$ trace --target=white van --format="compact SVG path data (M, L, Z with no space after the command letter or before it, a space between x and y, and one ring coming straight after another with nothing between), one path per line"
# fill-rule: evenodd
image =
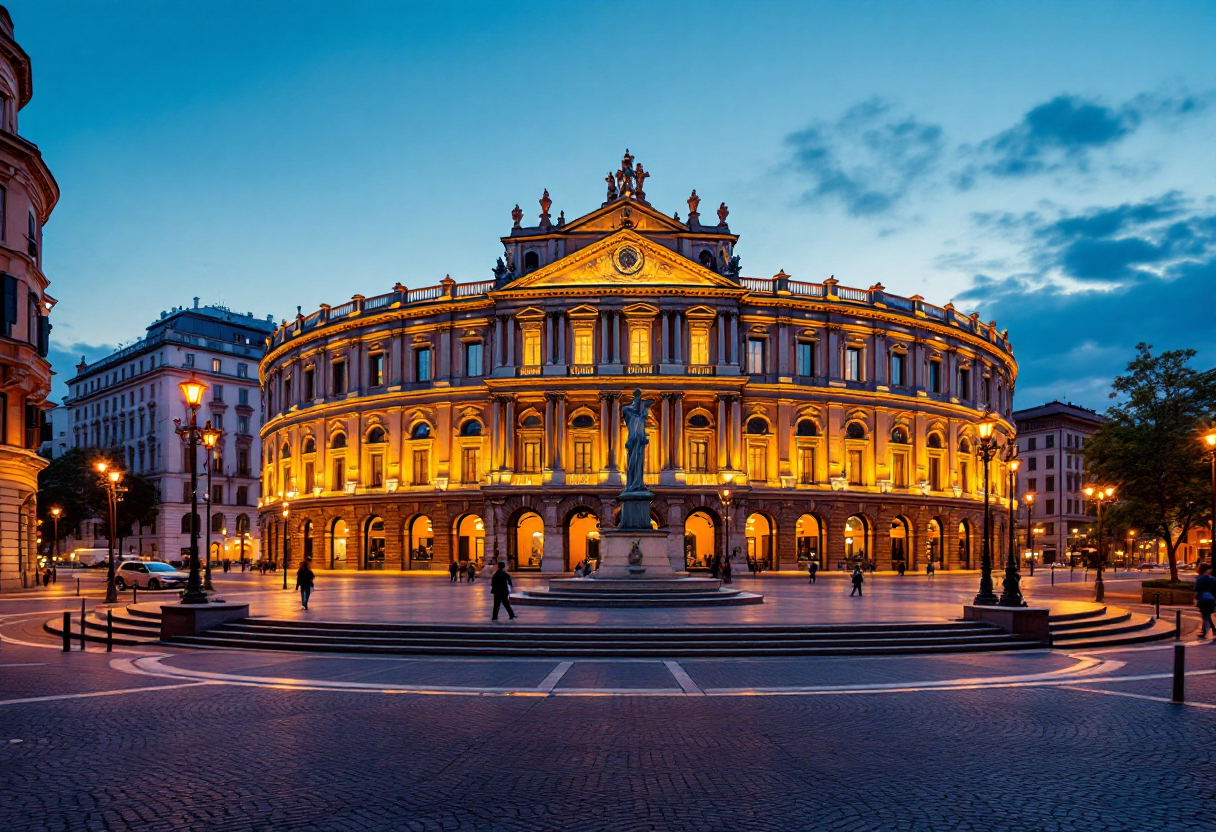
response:
M82 566L87 567L95 567L103 565L107 562L109 552L107 548L77 548L72 554L74 560Z

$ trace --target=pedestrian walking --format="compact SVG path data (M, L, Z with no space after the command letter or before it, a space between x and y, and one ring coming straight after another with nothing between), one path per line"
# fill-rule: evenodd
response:
M898 575L902 577L905 575L906 565L904 561L900 561L898 564Z
M309 564L312 559L308 559L301 563L297 573L296 588L301 594L302 608L307 611L310 597L312 591L315 583L315 575Z
M452 561L449 566L450 582L458 582L458 576L459 566L456 561Z
M1216 578L1212 574L1212 565L1204 562L1197 567L1198 574L1194 585L1195 597L1195 603L1201 614L1201 633L1198 638L1207 638L1209 631L1216 630L1216 625L1213 624L1213 613L1216 609Z
M732 582L732 568L730 559L726 558L722 566L722 580L723 584L730 585Z
M714 556L711 561L710 568L712 578L720 578L720 565L721 561L720 556Z
M509 596L512 585L512 579L506 570L503 562L499 561L491 580L491 592L493 600L492 620L498 620L500 607L504 607L511 621L516 617L511 606Z
M819 568L817 561L811 560L808 566L809 584L815 584L818 570Z
M936 569L934 563L931 561L929 561L926 566L926 573L927 579L931 582L934 576Z
M474 582L477 570L474 562L471 559L466 566L467 579L470 584Z
M854 596L863 597L862 586L864 580L864 576L861 568L859 564L854 570L852 574L852 592L850 593L850 597Z

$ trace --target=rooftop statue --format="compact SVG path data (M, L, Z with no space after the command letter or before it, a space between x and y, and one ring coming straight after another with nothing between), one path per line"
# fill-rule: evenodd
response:
M616 183L620 196L630 196L634 195L636 188L635 170L633 164L633 157L627 149L625 152L620 169L616 174Z

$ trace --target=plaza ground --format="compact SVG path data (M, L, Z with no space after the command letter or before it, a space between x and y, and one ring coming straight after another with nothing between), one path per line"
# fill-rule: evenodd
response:
M39 625L60 610L80 608L72 579L53 588L0 599L0 826L14 830L138 829L815 830L1209 830L1216 827L1211 749L1216 747L1216 648L1194 640L1192 612L1187 611L1188 705L1169 704L1173 642L1094 652L1048 650L921 657L712 660L565 661L332 656L154 647L63 653ZM848 597L846 580L830 575L811 588L803 578L765 575L754 581L767 600L761 606L689 612L709 628L778 616L804 621L950 619L975 592L976 575L879 576L867 581L865 600ZM488 582L449 585L446 577L322 575L311 614L323 620L397 619L482 624L488 620ZM251 602L255 614L302 617L296 594L281 591L281 576L216 575L223 597ZM613 623L638 611L525 609L523 622ZM1041 570L1026 587L1031 600L1087 600L1093 586L1058 574L1054 590ZM1132 593L1142 576L1118 574L1108 584L1108 602L1142 611ZM89 604L101 587L92 575L81 583Z

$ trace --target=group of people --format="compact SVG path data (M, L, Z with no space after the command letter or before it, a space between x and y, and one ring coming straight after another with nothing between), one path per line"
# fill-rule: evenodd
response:
M724 585L728 585L732 583L732 567L730 559L719 555L712 560L710 567L711 577L721 579Z
M450 582L464 582L466 578L470 584L475 581L477 573L477 566L473 561L469 561L462 565L462 564L456 561L452 561L449 566L449 570Z

